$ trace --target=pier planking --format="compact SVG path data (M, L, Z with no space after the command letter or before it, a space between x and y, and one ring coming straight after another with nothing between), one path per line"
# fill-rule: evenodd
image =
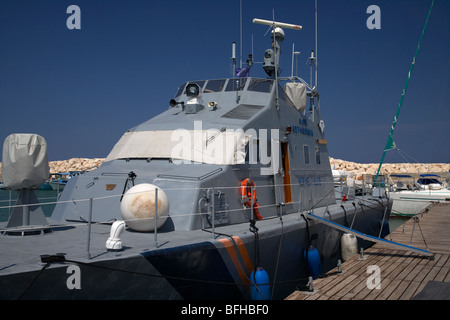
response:
M342 264L340 274L337 268L330 271L322 277L313 282L314 292L296 291L285 299L290 300L410 300L423 290L428 282L433 281L450 283L450 229L450 204L433 204L422 213L411 219L391 233L387 239L400 243L428 250L434 254L434 260L424 256L410 251L393 249L378 243L364 251L364 260L361 260L359 254ZM372 273L367 273L368 267L376 264L380 269L381 289L370 289L367 282ZM449 296L442 299L449 299Z

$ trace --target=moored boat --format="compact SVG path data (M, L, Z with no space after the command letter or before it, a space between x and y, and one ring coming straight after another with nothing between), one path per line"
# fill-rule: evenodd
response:
M347 226L364 234L384 237L389 231L387 224L392 202L381 193L354 197L351 202L336 200L327 144L317 88L298 77L280 77L279 59L285 34L282 28L302 29L296 25L256 19L254 22L272 25L273 45L265 51L263 67L268 78L250 77L248 73L252 66L251 56L246 71L240 70L231 78L188 81L180 86L165 112L126 131L98 169L81 173L68 181L50 219L29 224L20 220L1 229L0 298L5 299L282 299L310 278L333 268L341 256L341 231L308 217L309 212L337 225ZM368 247L372 242L360 240L360 248Z
M420 174L418 178L415 178L410 175L403 174L401 175L391 175L390 178L398 178L389 188L389 197L393 200L392 213L394 215L407 215L412 216L420 213L433 203L450 203L450 190L444 183L439 180L439 176L434 174Z

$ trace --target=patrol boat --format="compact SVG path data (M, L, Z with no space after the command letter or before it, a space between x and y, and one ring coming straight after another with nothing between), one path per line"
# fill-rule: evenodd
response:
M29 219L35 210L22 210L23 218L2 228L0 240L0 299L282 299L336 265L341 256L341 231L311 217L317 217L365 234L384 237L390 231L386 224L392 203L385 197L373 194L349 198L345 201L335 194L317 88L298 77L281 77L279 61L286 28L302 29L296 25L256 19L255 23L272 25L273 43L265 52L263 66L268 78L251 78L248 73L253 64L251 56L247 65L231 78L189 81L180 86L168 109L159 115L125 132L98 169L80 174L69 180L51 216L44 221ZM371 245L370 241L360 240L358 246L362 248Z

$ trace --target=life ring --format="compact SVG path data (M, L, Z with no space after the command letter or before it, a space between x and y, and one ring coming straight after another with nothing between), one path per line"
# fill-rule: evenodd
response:
M263 218L262 217L259 213L259 206L256 201L257 200L257 196L256 187L254 181L248 178L245 178L241 183L240 194L241 192L241 200L243 204L247 207L251 207L253 200L253 211L254 215L257 220L261 220ZM253 197L252 194L252 189L253 191Z

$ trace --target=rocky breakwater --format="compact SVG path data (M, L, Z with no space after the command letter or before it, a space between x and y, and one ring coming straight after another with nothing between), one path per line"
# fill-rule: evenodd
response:
M98 167L103 163L104 159L102 158L96 158L92 159L84 158L73 158L68 160L54 161L49 161L50 174L59 173L65 173L71 171L82 171L86 170L89 171L94 169ZM2 165L0 162L0 180L1 178L1 169Z
M381 174L406 173L412 174L427 173L437 173L445 175L450 171L450 163L435 163L431 164L425 163L385 163L381 169ZM54 161L49 161L50 173L57 173L75 171L91 170L100 166L104 160L103 158L96 158L92 159L84 158L73 158L68 160ZM363 175L375 175L380 163L359 163L331 158L330 156L330 161L331 167L337 170L344 170L356 175L357 179L362 179Z
M424 174L439 174L444 176L448 175L450 168L450 163L386 163L381 166L380 174L386 175L393 174L409 174L413 175ZM330 158L330 164L333 169L347 171L352 174L355 174L357 179L362 179L363 175L375 175L379 167L379 163L358 163L337 159Z
M73 171L83 171L85 170L89 171L94 169L98 167L103 163L104 159L102 158L96 158L92 159L84 158L71 158L73 159L58 161L50 161L49 164L50 169L50 173L57 173Z

